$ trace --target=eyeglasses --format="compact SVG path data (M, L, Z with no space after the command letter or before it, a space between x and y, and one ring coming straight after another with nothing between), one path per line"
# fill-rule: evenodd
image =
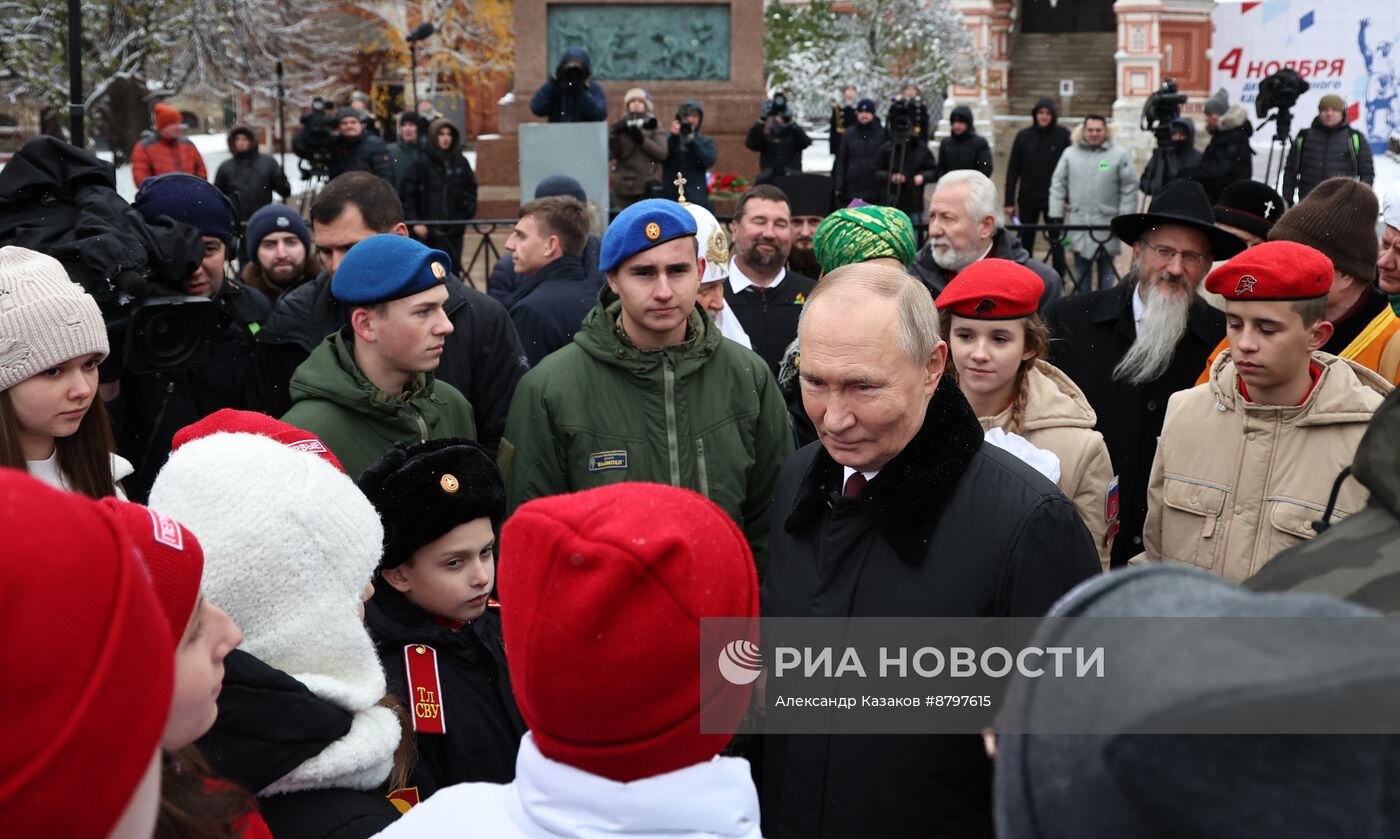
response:
M1170 263L1176 256L1180 256L1184 265L1197 268L1207 265L1211 261L1209 256L1187 251L1180 251L1169 246L1147 244L1146 247L1155 252L1163 262Z

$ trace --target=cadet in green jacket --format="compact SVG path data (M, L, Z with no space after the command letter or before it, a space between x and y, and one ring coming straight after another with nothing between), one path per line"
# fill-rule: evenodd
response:
M456 388L434 379L446 338L454 329L443 308L449 294L444 283L450 264L447 255L406 237L382 233L363 240L349 250L332 279L331 294L348 309L349 326L327 337L293 373L289 390L293 405L282 420L317 435L336 455L350 475L356 476L396 444L454 437L475 439L476 432L471 405Z
M610 226L602 243L600 265L608 282L571 343L545 358L520 381L512 402L498 460L505 475L509 510L535 498L625 481L646 481L688 488L711 498L744 530L761 572L774 487L780 465L793 452L793 436L784 401L765 362L756 354L725 338L695 301L704 264L699 254L694 218L678 203L653 198L628 206Z

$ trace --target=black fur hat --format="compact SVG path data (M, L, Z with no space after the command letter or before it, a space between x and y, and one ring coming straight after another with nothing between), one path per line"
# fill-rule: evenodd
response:
M493 530L498 533L505 511L505 494L503 482L496 464L484 446L464 439L448 438L409 445L397 444L362 473L357 483L379 513L384 527L384 551L379 568L392 568L407 562L418 549L436 540L457 526L485 516L491 519Z

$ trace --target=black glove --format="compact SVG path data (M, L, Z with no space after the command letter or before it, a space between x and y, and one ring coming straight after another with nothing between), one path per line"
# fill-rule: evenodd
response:
M771 99L765 101L761 107L760 116L761 120L766 119L770 116L773 110L773 103Z

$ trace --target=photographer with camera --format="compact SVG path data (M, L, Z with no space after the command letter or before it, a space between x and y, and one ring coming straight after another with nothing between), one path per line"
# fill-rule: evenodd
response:
M607 117L607 100L603 89L598 83L590 81L591 61L587 51L577 47L566 49L555 70L554 75L539 88L531 100L530 109L534 115L547 118L549 123L595 122L605 121Z
M1198 182L1205 190L1213 205L1227 186L1238 181L1252 179L1253 168L1250 138L1253 132L1246 109L1241 105L1230 106L1226 89L1220 88L1204 105L1208 132L1211 139L1199 162L1182 170L1180 177Z
M763 103L758 120L751 127L745 139L745 146L749 149L760 153L760 172L756 183L767 183L784 175L802 173L802 151L811 145L811 140L801 126L796 123L790 111L785 93L779 91Z
M687 201L709 209L709 193L706 176L706 171L717 162L717 148L713 139L701 134L704 117L703 107L697 100L687 99L682 102L677 111L676 118L671 125L668 141L668 154L665 165L665 184L670 185L680 176L685 178L684 193Z
M1284 174L1283 198L1291 204L1301 201L1319 184L1332 177L1354 178L1370 186L1374 181L1373 157L1366 135L1350 126L1346 118L1346 103L1341 96L1331 94L1321 97L1318 115L1309 127L1299 132L1291 146Z
M361 110L347 107L335 111L334 117L330 117L331 105L318 99L314 100L312 112L302 118L302 130L293 141L293 150L303 161L304 176L316 176L332 178L349 171L369 171L391 183L395 182L394 164L387 147L379 137L366 134Z
M619 211L642 199L662 197L666 194L661 178L663 165L668 155L667 133L659 124L653 112L652 102L642 88L632 88L625 93L623 117L611 125L609 133L609 149L612 171L612 206Z
M882 204L896 207L907 214L916 228L922 224L924 204L924 185L938 180L938 166L925 141L918 133L918 122L921 102L901 96L896 98L888 111L886 124L889 138L880 151L877 159L875 177L885 184L882 194Z

